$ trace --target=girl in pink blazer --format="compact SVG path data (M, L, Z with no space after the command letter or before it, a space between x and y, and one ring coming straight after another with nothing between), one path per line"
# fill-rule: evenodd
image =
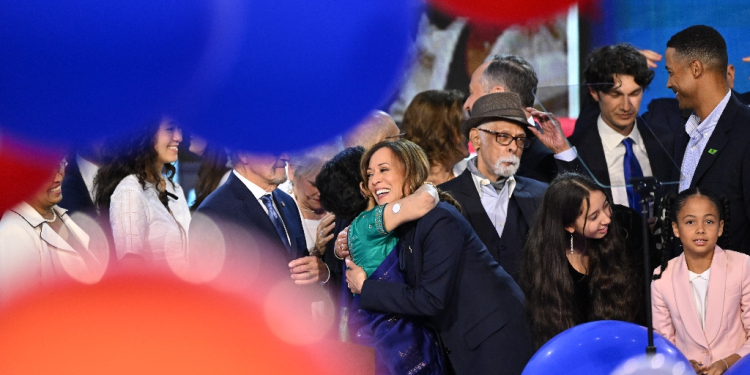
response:
M681 192L667 209L674 235L682 242L684 252L667 263L665 257L660 268L655 271L654 280L651 284L653 320L655 330L676 345L690 361L697 373L716 375L723 373L750 350L750 260L750 256L729 250L724 250L716 244L724 232L724 224L728 217L728 205L726 201L705 190L694 188Z

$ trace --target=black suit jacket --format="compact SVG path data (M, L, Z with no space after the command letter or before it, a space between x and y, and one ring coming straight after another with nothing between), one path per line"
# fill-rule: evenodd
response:
M524 318L524 298L520 289L510 276L495 262L470 225L452 205L442 202L422 218L399 228L399 260L406 277L406 284L367 279L362 286L361 303L366 309L424 317L427 322L436 328L451 366L457 375L500 374L520 374L533 353L530 337Z
M653 175L659 182L674 182L679 174L680 159L673 159L672 152L674 145L675 131L659 122L655 122L647 124L640 116L636 121L636 125L643 141L646 150ZM579 158L584 162L598 182L606 186L611 184L606 160L601 138L596 123L599 114L595 116L585 115L579 118L576 124L577 131L569 138L570 144L576 147ZM661 196L667 191L676 190L675 185L668 185L659 190L657 196ZM611 191L607 189L610 195Z
M80 169L77 163L75 154L67 156L68 165L66 169L66 174L62 182L62 199L57 205L68 210L68 213L73 213L79 211L96 216L96 212L95 207L81 174Z
M197 209L190 226L190 236L196 236L206 232L206 217L215 222L224 236L227 248L233 251L241 251L258 242L251 239L253 235L263 235L267 241L280 251L285 249L270 219L261 204L237 176L231 173L226 183L219 187L206 198ZM287 194L277 188L272 194L276 207L285 225L289 237L292 254L284 254L288 260L308 256L303 228L297 207L293 199Z
M750 107L741 103L734 94L730 99L719 120L700 158L691 182L690 186L708 189L727 198L730 204L730 210L729 221L724 230L728 232L729 248L750 255ZM675 156L681 161L690 138L684 130L679 133L678 145Z
M466 169L463 173L454 179L440 185L440 189L449 193L460 203L462 215L470 224L492 256L516 281L520 270L520 260L522 249L503 249L500 242L501 240L496 229L482 205L480 197L470 171ZM517 203L522 213L522 218L529 227L533 226L537 209L541 203L547 184L531 179L515 176L516 186L510 198Z

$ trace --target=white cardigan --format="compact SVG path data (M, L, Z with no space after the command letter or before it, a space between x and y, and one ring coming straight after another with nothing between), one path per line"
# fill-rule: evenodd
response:
M5 213L0 221L0 303L4 303L19 293L41 286L46 286L60 279L72 279L85 283L95 283L101 278L106 268L106 260L95 256L89 249L89 236L71 220L65 209L56 206L52 208L70 232L83 246L91 259L96 259L97 265L87 265L81 255L66 242L49 226L41 215L25 201Z

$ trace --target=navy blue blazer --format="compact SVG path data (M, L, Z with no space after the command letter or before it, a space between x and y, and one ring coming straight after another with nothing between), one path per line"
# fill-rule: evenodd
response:
M675 130L659 121L646 123L640 116L636 120L636 125L643 141L649 160L653 176L660 182L673 182L678 180L681 159L673 159L672 152L674 148ZM576 124L577 131L569 138L570 145L575 146L579 157L588 167L592 175L603 185L611 185L609 174L601 138L596 123L598 119L598 107L595 116L586 115L579 118ZM676 191L676 185L666 185L657 193L657 198L669 191ZM611 191L607 190L611 197Z
M436 329L450 365L457 375L498 374L520 374L533 353L530 337L524 316L524 297L519 287L492 257L469 224L452 205L442 202L421 219L401 226L397 231L399 238L399 260L406 277L406 284L369 279L364 282L361 297L362 306L366 309L424 317L425 322Z
M77 164L76 155L72 154L67 157L68 163L62 183L61 187L62 191L62 200L57 204L61 207L67 209L69 214L80 211L96 216L96 212L94 204L91 198L87 187L82 177L79 166Z
M501 239L484 208L470 171L466 169L461 175L440 185L440 189L449 193L460 203L462 215L469 223L494 259L512 276L517 277L520 270L520 263L522 248L514 249L505 249L501 243ZM522 218L529 228L533 226L537 210L541 203L547 184L532 179L515 176L516 186L510 199L515 200L522 213Z
M284 249L284 246L267 214L261 204L237 176L231 173L226 183L215 190L202 202L196 211L190 226L190 235L200 235L202 227L205 223L198 214L203 214L215 221L224 236L228 248L240 250L252 244L251 233L264 235L269 242L279 249ZM284 223L290 239L292 254L286 254L288 260L300 258L308 255L303 228L296 204L289 195L276 188L272 193L275 205ZM248 231L243 234L242 229ZM236 226L230 229L229 225Z
M750 107L740 102L736 96L732 95L717 124L700 158L691 182L690 186L705 188L727 198L730 204L730 214L728 226L723 229L728 232L729 248L750 255ZM675 156L681 162L690 138L683 129L679 134L678 145Z

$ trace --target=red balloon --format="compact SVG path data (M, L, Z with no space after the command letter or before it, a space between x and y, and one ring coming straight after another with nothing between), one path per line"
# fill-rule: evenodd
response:
M44 184L52 179L52 175L62 159L62 153L58 153L11 138L5 134L0 134L0 192L0 216L5 211L25 199L35 194Z
M507 25L514 24L522 24L528 21L546 19L566 11L572 5L577 3L582 4L591 0L531 0L527 1L515 0L428 0L432 5L453 16L467 17L473 22Z
M371 374L374 367L374 353L364 360L358 348L340 348L343 343L329 344L324 339L308 345L296 345L280 338L268 325L263 306L263 298L247 299L206 286L195 286L168 276L121 274L91 286L66 284L40 291L13 302L0 312L0 373L10 374L294 374Z

